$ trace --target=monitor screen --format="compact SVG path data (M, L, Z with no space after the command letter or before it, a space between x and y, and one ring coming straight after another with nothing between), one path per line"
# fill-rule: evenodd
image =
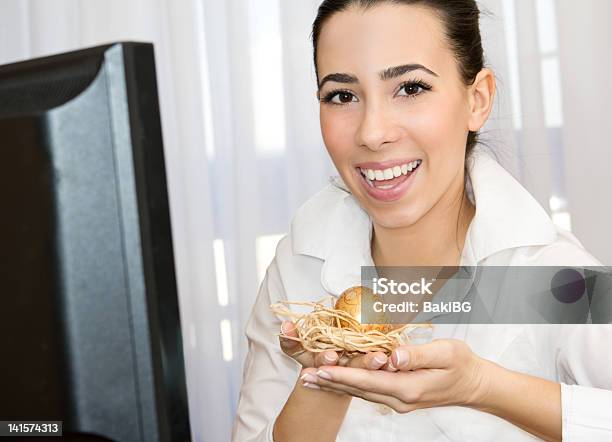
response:
M186 386L163 147L158 104L153 45L143 43L118 43L0 67L0 199L2 206L0 221L0 349L3 358L0 367L0 421L62 421L64 434L118 441L181 441L190 439Z

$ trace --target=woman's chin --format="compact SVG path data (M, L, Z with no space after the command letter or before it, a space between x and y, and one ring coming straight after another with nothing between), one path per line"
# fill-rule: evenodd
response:
M385 228L390 229L409 227L417 222L421 217L423 212L414 207L414 203L410 203L410 207L406 207L408 203L404 201L400 200L390 203L385 203L387 207L373 207L371 198L364 194L359 184L345 179L349 191L356 197L362 207L369 215L375 225Z
M406 212L405 210L401 211L397 209L388 209L384 210L376 209L368 213L372 219L374 224L380 227L388 229L397 229L409 227L415 224L420 218L420 216L412 211Z

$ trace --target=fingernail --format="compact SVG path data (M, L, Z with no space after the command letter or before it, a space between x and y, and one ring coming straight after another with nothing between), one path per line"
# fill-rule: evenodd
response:
M401 350L397 350L393 353L395 353L395 361L394 366L398 368L398 369L406 365L408 361L409 356L408 353ZM393 355L392 358L393 360Z
M316 373L318 377L323 378L321 379L331 380L332 378L331 374L327 372L322 370L318 370Z
M284 322L281 322L280 330L280 334L283 335L285 334L283 327Z
M326 364L330 364L334 363L337 359L337 356L335 356L335 357L329 354L325 354L323 357L323 359Z
M388 359L386 356L381 355L377 355L374 357L374 361L378 364L377 365L381 366L386 363Z
M309 383L303 383L302 385L307 388L314 389L320 389L320 387L318 385Z
M300 377L300 380L304 381L306 383L316 383L318 379L317 378L317 377L311 374L307 373Z

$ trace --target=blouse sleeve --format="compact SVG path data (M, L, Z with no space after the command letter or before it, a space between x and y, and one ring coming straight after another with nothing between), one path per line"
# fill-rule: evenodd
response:
M562 436L564 441L612 441L612 353L608 350L612 341L612 325L594 324L587 325L565 326L562 335L557 360L557 367L561 383L562 417Z
M275 257L267 271L245 329L248 345L248 350L243 371L243 378L232 435L232 442L273 442L272 432L275 421L296 383L300 370L297 362L284 354L280 348L278 338L281 322L270 310L269 305L285 298L284 289Z

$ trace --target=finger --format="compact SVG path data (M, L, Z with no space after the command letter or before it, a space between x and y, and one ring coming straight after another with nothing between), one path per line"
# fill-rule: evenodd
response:
M382 367L380 369L384 371L395 372L399 370L393 365L391 357L389 357L387 359L387 363Z
M364 399L367 394L367 392L348 385L341 384L327 381L328 382L323 382L319 379L316 384L321 389L334 392L346 394ZM372 393L371 395L376 394Z
M377 370L384 366L388 361L388 357L384 353L380 352L373 352L351 358L346 366L354 368L360 368L373 370Z
M408 404L403 402L397 398L392 396L362 390L346 386L342 384L331 383L324 386L324 385L319 384L319 389L325 391L333 392L341 394L346 394L369 401L370 402L382 404L387 406L399 413L404 413L415 410L419 407L414 404Z
M335 365L342 366L347 366L350 362L352 358L343 352L340 356L338 363Z
M299 377L298 383L300 383L302 387L306 387L308 388L320 390L320 387L316 384L317 378L316 373L317 369L312 367L308 367L301 370Z
M318 385L327 385L331 382L366 391L393 396L397 389L398 373L392 373L380 370L366 370L358 368L330 366L332 367L321 367L316 373L319 380Z
M339 360L335 365L342 366L357 368L374 369L379 369L384 366L388 363L389 359L384 353L380 352L375 352L371 353L368 353L364 355L354 356L348 356L344 354L341 354Z
M301 345L299 341L297 341L285 338L281 336L279 338L279 342L282 349L286 352L292 352L300 349Z
M280 343L283 350L291 350L295 351L295 347L301 347L301 344L298 339L297 329L296 329L294 324L290 321L282 321L281 326L279 337Z
M318 379L316 374L317 368L311 367L306 367L308 368L303 368L300 373L299 378L302 382L305 382L316 383Z
M335 365L338 363L339 359L338 353L332 350L321 352L315 355L314 362L315 367L330 365Z
M300 346L296 347L298 348L292 349L283 349L283 352L304 367L312 367L314 364L314 358L313 354L307 351Z
M297 328L296 328L295 324L291 321L283 321L281 324L280 334L282 337L289 338L298 338Z
M400 370L404 371L428 368L446 368L451 365L456 354L456 344L450 340L437 340L430 343L419 345L405 345L395 348L391 355L391 365Z
M302 365L305 366L312 366L314 362L314 357L312 353L306 351L297 337L297 331L294 324L290 321L285 321L281 324L281 328L279 336L279 343L282 351Z

